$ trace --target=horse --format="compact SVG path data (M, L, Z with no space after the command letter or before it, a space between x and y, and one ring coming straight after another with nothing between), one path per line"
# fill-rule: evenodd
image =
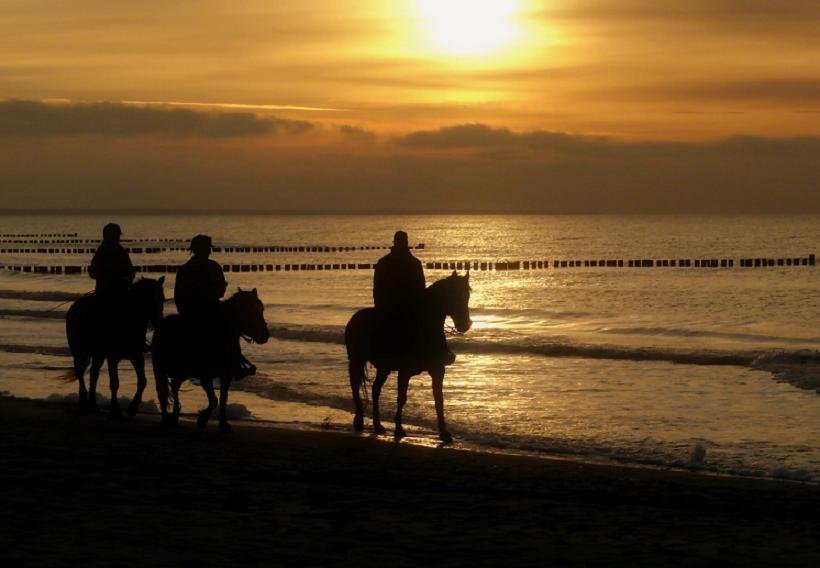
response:
M145 278L136 281L125 293L121 300L106 304L106 300L94 294L83 296L72 304L66 315L66 335L73 358L73 370L66 374L66 379L79 381L79 405L82 410L97 412L96 387L102 365L107 359L111 393L110 410L112 416L121 416L121 411L116 397L119 388L118 365L122 359L129 359L137 374L137 390L128 408L128 416L136 415L147 383L144 362L145 340L149 323L155 331L162 320L165 297L163 292L164 276L156 280ZM85 385L84 374L90 363L89 388Z
M230 433L231 427L226 418L228 391L239 367L239 337L261 344L268 342L270 335L263 313L264 307L255 288L251 291L239 291L230 298L219 303L219 321L224 322L215 338L218 348L202 344L207 338L197 337L178 315L172 315L165 318L161 327L154 335L152 344L153 356L152 360L163 425L173 427L178 421L180 411L179 388L186 379L198 379L208 398L208 406L199 413L197 422L198 428L204 428L217 404L213 381L217 376L220 380L219 413L220 430ZM172 414L168 412L169 397L172 402Z
M426 371L431 377L440 439L446 443L452 442L452 435L448 432L445 421L443 395L443 381L445 373L445 364L435 358L408 353L403 356L385 356L376 352L373 339L381 330L380 318L374 307L356 311L345 327L345 341L349 364L349 377L353 398L355 413L353 424L354 430L361 432L364 428L364 414L360 391L366 376L364 367L369 360L376 369L376 376L372 386L373 412L373 425L375 433L385 433L379 414L379 400L382 388L391 372L398 371L398 393L394 435L398 440L406 435L402 425L402 412L407 399L407 390L411 377ZM418 309L419 329L427 331L430 335L443 328L446 317L450 315L459 333L466 333L472 325L469 312L469 272L464 276L460 276L454 271L451 275L432 284L424 290ZM431 345L436 340L432 337L421 338Z

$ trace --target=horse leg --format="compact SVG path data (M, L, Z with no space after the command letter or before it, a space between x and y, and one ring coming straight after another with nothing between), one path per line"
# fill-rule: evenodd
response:
M118 401L119 380L118 373L118 366L119 360L114 357L108 357L107 361L111 395L110 403L109 407L111 416L116 418L121 416L121 412Z
M442 366L428 371L432 379L432 386L438 425L440 439L445 443L452 443L453 439L451 434L447 431L444 414L443 389L443 381L446 369Z
M227 404L229 388L232 380L230 376L224 376L220 378L219 414L219 423L221 432L225 433L229 433L233 430L227 419Z
M155 387L158 401L161 413L162 426L170 426L168 411L169 385L169 378L161 367L154 359L153 363L154 371Z
M360 389L364 376L364 364L351 360L349 363L349 378L354 404L354 409L355 413L354 417L353 426L355 431L360 432L364 430L364 411L360 393Z
M373 424L374 432L378 434L384 433L386 431L380 420L380 416L379 403L381 391L384 384L389 376L389 371L378 369L372 388L373 410Z
M180 378L173 378L171 385L171 390L173 398L173 404L172 425L177 425L178 423L181 410L181 403L179 393L181 385L184 381Z
M205 390L208 400L208 407L200 411L197 421L197 426L202 429L206 426L213 409L217 406L218 402L214 391L213 378L202 378L200 381L201 387Z
M411 375L405 371L400 370L398 374L397 401L397 405L395 417L395 423L394 438L399 439L405 437L406 433L402 425L402 416L403 408L407 401L407 392Z
M89 387L87 408L92 412L98 412L98 409L96 397L96 388L104 358L100 356L92 356L91 366L89 372Z
M131 358L130 360L135 370L137 378L137 390L131 402L128 407L128 416L132 417L137 414L142 398L143 393L146 387L147 383L145 372L145 364L143 355L141 353Z
M86 387L84 377L85 371L88 366L90 361L90 357L75 355L74 358L74 375L79 384L79 394L78 392L79 406L80 410L85 410L88 404L88 391Z

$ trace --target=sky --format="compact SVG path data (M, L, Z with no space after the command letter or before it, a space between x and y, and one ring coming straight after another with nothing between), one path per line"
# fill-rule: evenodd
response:
M820 3L809 0L295 0L229 2L212 0L117 2L94 0L4 0L0 5L0 198L1 208L178 208L239 209L618 212L820 212Z

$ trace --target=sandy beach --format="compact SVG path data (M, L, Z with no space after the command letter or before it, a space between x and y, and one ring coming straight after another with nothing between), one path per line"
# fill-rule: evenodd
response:
M162 430L155 415L113 422L106 414L82 416L70 406L0 398L0 470L2 489L0 548L5 565L50 566L114 566L341 565L346 566L477 565L704 564L818 565L820 487L811 484L726 477L424 447L338 432L289 430L237 421L233 435L221 435L215 425L203 432L187 421L171 433Z

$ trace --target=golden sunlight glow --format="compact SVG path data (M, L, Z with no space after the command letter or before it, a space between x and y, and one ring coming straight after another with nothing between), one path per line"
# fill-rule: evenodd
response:
M429 26L429 30L435 41L445 52L456 55L482 55L498 49L511 40L518 32L515 16L519 9L519 0L417 0L421 12Z

